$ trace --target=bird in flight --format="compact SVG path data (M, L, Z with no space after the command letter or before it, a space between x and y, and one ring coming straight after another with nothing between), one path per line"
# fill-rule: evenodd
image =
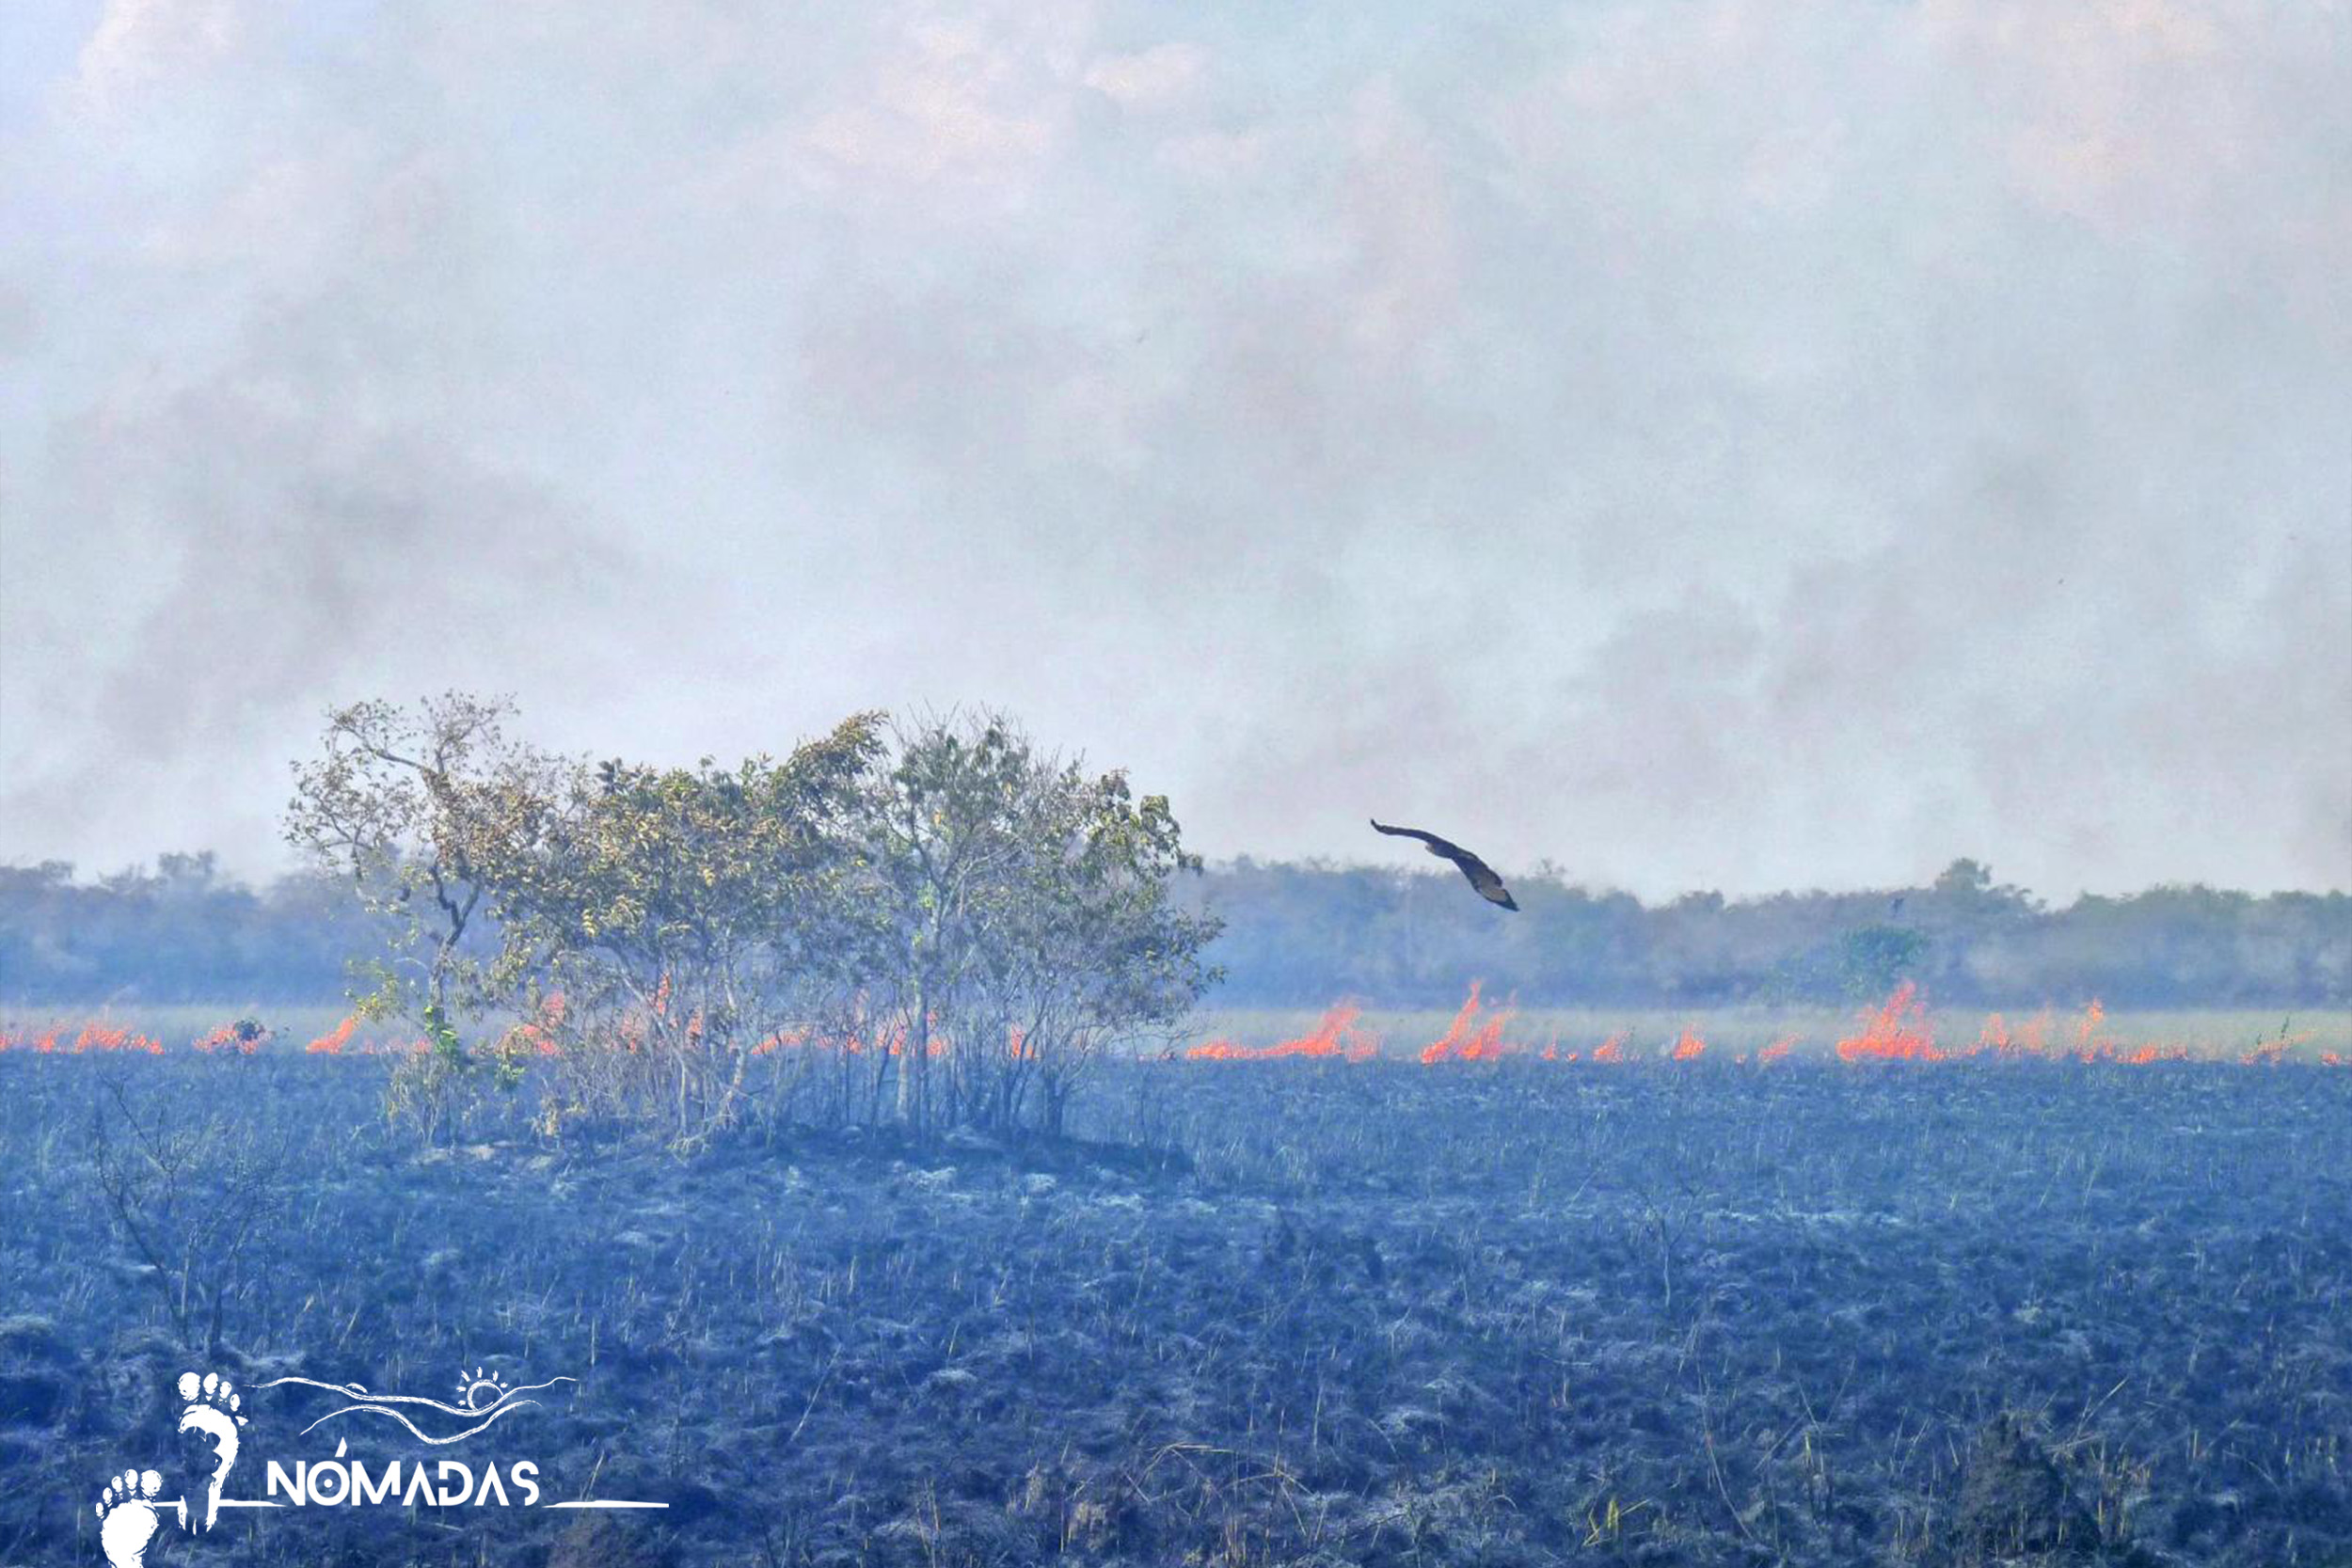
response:
M1516 911L1518 908L1499 875L1476 855L1438 836L1420 830L1384 825L1374 819L1370 822L1375 830L1384 834L1408 837L1421 841L1432 855L1448 860L1460 869L1482 897L1507 910Z

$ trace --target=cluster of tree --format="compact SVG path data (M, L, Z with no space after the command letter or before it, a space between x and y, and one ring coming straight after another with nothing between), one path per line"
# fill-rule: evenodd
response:
M342 995L348 960L374 939L374 932L346 885L322 873L303 871L254 888L221 873L214 853L165 854L153 869L132 868L90 881L78 879L71 862L0 865L0 998L16 1005L95 1006L115 1002L144 1004L230 1001L261 1005L314 1005Z
M1177 873L1198 869L1162 797L1134 798L1124 778L1045 758L1001 718L934 721L903 732L864 714L784 757L679 768L557 758L508 737L501 705L453 695L413 711L370 703L333 715L322 756L298 770L288 837L357 892L383 935L363 1012L411 1019L433 1046L394 1078L394 1096L434 1123L482 1073L537 1082L551 1117L602 1117L652 1125L688 1144L751 1115L897 1121L921 1133L949 1125L1058 1130L1071 1087L1107 1043L1182 1017L1212 976L1200 957L1216 923L1172 899ZM468 1038L511 1019L488 1051Z
M1469 975L1530 1006L1775 1004L1878 998L1907 978L1942 1002L2010 1006L2104 1001L2129 1006L2352 1006L2352 896L2343 893L2253 895L2198 887L2161 887L2129 897L2087 896L2054 910L1970 860L1959 860L1926 887L1783 894L1739 902L1703 892L1650 907L1623 893L1595 893L1550 875L1511 877L1521 916L1502 915L1467 895L1455 875L1240 863L1213 872L1200 892L1226 923L1213 956L1227 972L1219 1000L1235 1005L1311 1005L1346 994L1392 1006L1452 1006Z

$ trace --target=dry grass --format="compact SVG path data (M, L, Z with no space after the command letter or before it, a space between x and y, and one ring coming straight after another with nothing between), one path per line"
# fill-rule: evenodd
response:
M1626 1007L1513 1009L1504 1038L1532 1053L1550 1044L1587 1054L1606 1039L1620 1038L1626 1054L1635 1059L1664 1055L1688 1030L1708 1044L1709 1057L1752 1054L1773 1042L1793 1038L1796 1056L1823 1054L1862 1024L1860 1008L1721 1006L1682 1009ZM2126 1053L2143 1047L2185 1047L2194 1056L2235 1059L2259 1045L2288 1039L2290 1058L2315 1059L2322 1052L2352 1056L2352 1010L2180 1009L2106 1012L2095 1024L2095 1037ZM296 1051L334 1030L349 1010L338 1006L279 1006L228 1001L161 1006L117 1004L77 1007L0 1002L0 1035L21 1039L57 1026L72 1031L92 1021L128 1028L177 1050L223 1024L251 1016L272 1028L271 1050ZM1258 1048L1311 1034L1322 1015L1315 1009L1206 1008L1178 1037L1184 1045L1221 1038ZM1410 1056L1445 1034L1454 1016L1451 1010L1365 1008L1358 1027L1379 1037L1386 1055ZM2042 1019L2050 1050L2072 1047L2088 1015L2079 1007L1997 1009L2013 1032ZM1938 1043L1957 1049L1975 1044L1991 1009L1931 1006L1929 1014ZM362 1024L350 1037L349 1050L411 1041L417 1030L396 1022Z
M1550 1043L1587 1054L1606 1039L1621 1037L1626 1054L1638 1058L1665 1054L1688 1029L1708 1043L1709 1054L1749 1054L1792 1036L1794 1055L1822 1055L1862 1025L1861 1009L1830 1007L1732 1007L1677 1009L1654 1008L1529 1008L1513 1013L1504 1038L1536 1053ZM2352 1053L2352 1011L2146 1010L2106 1012L2095 1025L2095 1037L2127 1053L2147 1046L2187 1048L2193 1055L2233 1059L2281 1036L2294 1042L2289 1056L2312 1059L2322 1053ZM1263 1047L1312 1033L1321 1015L1311 1009L1213 1009L1202 1012L1188 1035L1200 1040L1229 1038L1246 1046ZM1384 1055L1409 1056L1445 1034L1454 1016L1450 1011L1366 1008L1358 1026L1380 1037ZM1930 1008L1938 1043L1962 1049L1976 1042L1989 1014L1985 1008ZM2053 1051L2072 1045L2087 1016L2080 1007L2047 1011L2046 1038ZM2000 1010L2013 1031L2042 1016L2042 1008Z

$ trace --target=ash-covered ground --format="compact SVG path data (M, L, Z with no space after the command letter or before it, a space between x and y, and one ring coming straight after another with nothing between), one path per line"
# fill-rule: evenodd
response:
M516 1118L432 1149L382 1122L379 1062L332 1059L9 1057L0 1079L0 1564L104 1563L100 1501L124 1471L157 1470L160 1498L199 1497L220 1445L179 1433L187 1370L234 1386L241 1450L224 1497L262 1499L267 1465L324 1464L534 1465L540 1499L223 1509L210 1531L183 1531L163 1508L148 1562L199 1564L1324 1564L2199 1562L2281 1568L2352 1559L2352 1072L2196 1066L1543 1069L1536 1064L1138 1063L1104 1071L1076 1117L1085 1142L1011 1149L979 1140L751 1133L684 1159L616 1143L541 1143ZM474 1374L514 1387L566 1377L469 1438L433 1446L319 1384L468 1403ZM666 1502L661 1511L553 1510L580 1497Z

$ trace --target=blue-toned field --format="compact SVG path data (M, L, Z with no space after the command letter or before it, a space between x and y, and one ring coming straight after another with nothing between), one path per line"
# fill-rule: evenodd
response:
M316 1392L278 1377L450 1397L460 1374L561 1385L474 1443L501 1464L532 1460L548 1501L591 1495L670 1503L627 1513L429 1504L237 1511L158 1560L243 1563L1714 1563L2345 1562L2352 1540L2352 1073L2310 1066L1724 1063L1563 1071L1556 1064L1152 1060L1104 1069L1076 1109L1081 1141L1013 1151L970 1136L914 1148L887 1136L747 1132L686 1159L528 1128L527 1088L437 1148L382 1118L383 1057L13 1052L0 1063L0 1562L98 1563L100 1490L125 1466L172 1468L178 1375L208 1369L242 1386L254 1497L264 1459L327 1458ZM348 1458L379 1467L420 1451L402 1431L344 1421Z

